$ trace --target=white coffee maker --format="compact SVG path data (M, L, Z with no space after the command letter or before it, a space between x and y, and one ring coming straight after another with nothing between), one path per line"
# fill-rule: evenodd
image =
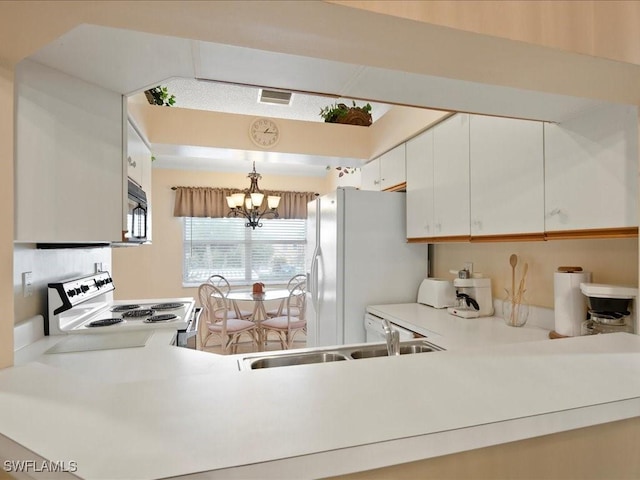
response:
M453 315L465 318L474 318L486 316L492 316L494 313L490 278L457 278L453 280L453 285L456 290L457 306L447 308L448 312Z

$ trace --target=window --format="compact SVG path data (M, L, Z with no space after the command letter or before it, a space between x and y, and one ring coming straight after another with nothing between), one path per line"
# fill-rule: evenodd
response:
M254 230L245 226L245 220L238 218L206 218L184 217L184 254L183 285L194 286L203 283L213 274L223 275L232 284L251 284L257 281L265 283L286 283L292 276L305 272L306 231L306 219L271 219L263 220L263 226Z

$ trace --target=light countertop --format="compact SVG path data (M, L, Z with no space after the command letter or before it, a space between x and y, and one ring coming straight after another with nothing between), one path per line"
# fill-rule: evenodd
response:
M80 478L159 478L206 472L197 478L316 478L407 462L622 419L640 416L640 336L623 333L597 336L453 348L449 351L247 371L237 370L238 356L224 357L171 346L158 337L150 339L145 347L29 356L20 365L0 371L0 457L22 449L22 453L54 461L76 461Z
M448 350L462 348L479 347L532 341L548 339L549 331L529 323L521 327L515 327L507 326L502 318L496 316L473 318L462 318L449 314L446 309L437 309L417 303L374 305L367 307L367 311L377 316L385 318L395 324L425 336L438 345Z

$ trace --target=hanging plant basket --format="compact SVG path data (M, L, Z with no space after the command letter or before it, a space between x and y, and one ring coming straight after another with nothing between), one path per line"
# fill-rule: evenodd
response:
M167 87L157 86L155 88L149 89L144 92L148 102L152 105L167 106L173 106L175 102L175 96L169 93Z
M335 123L365 126L369 126L372 124L371 105L367 103L366 105L359 107L353 101L353 106L349 107L342 103L332 105L326 107L321 110L320 115L326 123Z

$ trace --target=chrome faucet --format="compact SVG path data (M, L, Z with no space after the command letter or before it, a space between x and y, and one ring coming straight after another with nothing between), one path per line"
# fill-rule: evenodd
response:
M400 355L399 340L399 333L397 330L393 330L389 321L385 318L383 321L383 329L384 329L387 346L388 356L396 355Z

